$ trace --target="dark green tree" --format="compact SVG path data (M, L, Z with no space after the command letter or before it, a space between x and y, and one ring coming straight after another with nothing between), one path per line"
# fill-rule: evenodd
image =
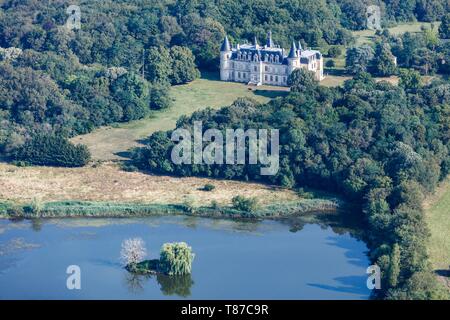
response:
M112 85L112 91L115 98L123 107L123 120L126 121L134 120L142 118L148 114L149 108L149 84L142 78L140 76L133 73L128 73L118 78Z
M290 87L292 92L302 92L314 89L318 85L318 81L315 78L314 73L302 68L294 70L289 76L287 82Z
M445 39L450 39L450 13L448 13L442 17L442 19L441 23L439 27L439 34L440 38Z
M80 167L86 165L90 159L90 155L89 151L85 145L74 145L61 135L55 134L40 133L33 136L23 145L17 149L14 156L16 160L24 161L32 164L50 166L73 167Z
M389 76L394 75L397 71L396 60L391 51L389 44L385 43L377 43L376 50L374 62L375 73L380 76Z
M368 45L364 45L360 47L354 47L347 49L346 60L346 70L351 74L357 74L363 72L367 72L369 68L374 56L374 52L372 48Z
M201 76L197 68L195 62L195 58L192 53L191 50L185 47L174 46L170 50L170 54L172 61L172 71L170 77L171 84L175 85L187 83L192 81Z
M156 83L158 84L153 84L150 89L150 108L154 110L157 110L166 109L172 106L173 102L171 97L170 94L170 85L160 84Z
M421 77L419 72L415 70L409 69L400 69L400 73L399 86L400 86L408 90L416 90L420 88L421 86Z
M164 47L152 47L148 50L146 60L145 71L146 79L153 83L159 83L168 82L170 77L172 73L172 68L173 60L170 53L170 50Z

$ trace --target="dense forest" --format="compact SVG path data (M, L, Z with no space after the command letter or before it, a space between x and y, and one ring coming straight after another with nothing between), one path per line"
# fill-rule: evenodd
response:
M211 109L197 112L191 116L179 119L177 127L192 131L194 121L202 121L204 130L215 128L222 130L229 128L272 128L280 130L280 168L277 174L272 176L260 176L260 165L238 165L214 164L176 165L171 160L171 152L174 145L170 132L158 132L149 137L146 147L136 150L134 156L136 166L157 173L180 175L196 175L230 179L257 180L289 187L308 186L338 192L362 206L365 220L368 225L368 239L371 249L370 258L383 269L382 297L397 299L424 299L444 297L444 292L440 290L427 264L425 245L428 235L421 205L424 195L433 191L440 180L447 176L450 170L450 86L447 82L437 81L430 85L416 88L406 88L383 82L376 83L368 73L361 73L352 80L348 80L343 88L326 88L305 80L309 76L302 70L296 70L290 78L292 93L262 106L249 99L238 100L231 106L217 111Z
M450 21L450 14L446 14L443 18L442 24L437 28L431 28L423 27L421 32L413 33L407 32L398 36L390 34L389 30L385 29L376 33L375 41L375 45L373 46L367 44L359 46L352 46L347 49L346 56L346 71L350 74L356 74L362 72L368 72L374 75L384 77L398 74L401 68L411 69L416 71L422 75L430 75L441 74L446 75L450 74L450 35L449 29Z
M173 145L169 132L158 132L149 137L144 147L134 152L133 161L140 168L154 172L184 176L197 175L230 179L257 180L289 187L307 186L339 192L360 205L367 225L371 259L383 269L383 283L380 297L395 299L428 299L444 297L430 270L424 248L429 234L423 219L422 201L450 171L450 84L443 79L424 86L420 75L449 74L450 44L450 3L445 0L394 0L374 1L381 7L384 27L407 21L442 21L437 34L430 29L417 34L391 35L386 31L378 32L376 46L353 47L352 30L363 30L366 24L366 6L375 2L367 0L169 0L153 1L131 0L99 0L79 1L81 12L81 30L66 29L68 0L0 0L0 154L20 161L59 166L82 166L90 160L87 148L70 144L66 138L91 131L98 126L143 118L158 110L171 107L170 86L187 83L199 77L199 70L216 70L220 43L226 33L234 43L249 41L255 36L262 41L270 28L276 43L288 48L292 39L301 40L309 47L330 48L329 57L340 44L348 47L346 65L348 73L356 75L341 88L320 87L305 73L297 71L290 76L291 94L263 105L248 99L237 100L232 106L217 111L208 109L178 120L177 127L190 130L194 121L202 121L204 130L211 128L275 128L280 130L280 169L275 176L259 176L259 165L175 165L169 160ZM370 74L384 76L398 73L401 77L399 86L375 81Z
M330 45L347 45L352 43L352 36L349 30L365 29L365 11L369 1L325 0L312 1L300 0L249 0L245 1L177 0L151 1L123 0L98 0L80 1L81 29L70 30L64 26L69 16L66 11L71 2L61 0L1 0L0 6L0 154L8 156L15 154L35 133L54 134L66 137L88 132L98 126L145 117L154 110L169 108L172 103L169 93L170 86L189 82L199 76L199 69L217 69L219 44L226 32L233 41L249 41L255 36L264 41L269 28L273 31L275 42L286 47L292 39L301 40L311 47L326 47ZM402 21L432 21L441 19L444 12L448 10L448 2L443 0L421 0L393 1L377 1L382 11L383 22L385 26Z

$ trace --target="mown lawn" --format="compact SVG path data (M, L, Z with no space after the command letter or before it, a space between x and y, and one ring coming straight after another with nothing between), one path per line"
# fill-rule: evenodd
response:
M174 128L177 120L181 115L189 115L195 111L210 107L216 109L224 106L228 106L240 97L250 97L262 103L267 102L272 98L286 94L287 88L263 86L250 89L244 84L218 81L217 74L213 73L211 74L203 74L202 78L185 85L176 86L172 88L171 95L174 101L173 107L167 110L156 112L146 119L131 122L117 125L100 128L89 134L78 136L72 139L75 143L82 143L88 146L92 154L94 160L120 160L126 155L126 151L131 148L139 145L139 141L154 132L160 130L168 130Z
M427 200L425 204L427 222L431 232L431 238L429 244L429 248L428 252L434 269L449 269L450 261L450 178L448 178L438 189L436 193L432 198Z

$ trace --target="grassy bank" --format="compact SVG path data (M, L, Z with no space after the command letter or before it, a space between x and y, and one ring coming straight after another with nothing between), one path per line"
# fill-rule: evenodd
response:
M31 167L18 167L0 162L0 201L8 201L13 203L26 204L35 201L46 203L53 202L76 201L104 203L136 203L159 204L181 204L190 201L194 206L209 205L214 201L221 205L229 205L234 196L239 195L249 198L259 198L262 205L276 202L300 200L300 197L294 191L259 183L210 179L206 178L188 177L181 178L153 175L140 172L128 172L121 170L120 165L116 163L107 163L93 164L80 168ZM201 190L207 183L215 186L214 190L207 192Z
M333 199L302 199L302 200L279 203L274 203L262 206L251 212L244 211L235 209L230 206L195 206L188 204L156 204L134 203L89 202L74 201L52 202L37 205L33 203L23 205L6 202L0 203L0 218L23 218L27 219L42 218L88 217L139 217L163 215L184 215L204 217L229 218L278 218L295 216L315 212L336 212L342 205L339 200Z
M218 73L204 73L201 78L185 85L174 86L171 90L171 96L174 102L172 107L166 110L156 112L148 118L136 121L110 126L100 128L88 134L78 136L72 139L75 143L82 143L88 146L94 160L118 160L126 158L126 151L131 148L139 145L139 140L147 137L156 131L163 130L169 130L175 128L176 121L183 115L189 115L196 111L210 107L216 109L229 105L235 101L238 97L247 97L252 98L262 103L268 102L272 98L285 94L288 89L281 87L262 86L252 90L248 89L247 85L241 83L223 82L218 79Z
M448 270L450 267L450 188L450 178L447 178L440 186L432 197L431 197L425 202L426 216L426 220L431 233L428 249L429 258L434 270L436 270L438 274L442 274L442 270ZM445 281L450 291L450 280L443 277L440 279Z

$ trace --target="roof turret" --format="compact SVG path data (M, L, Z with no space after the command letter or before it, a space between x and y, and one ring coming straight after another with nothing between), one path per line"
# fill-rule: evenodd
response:
M297 49L295 43L296 42L292 42L291 48L289 53L288 58L297 58Z
M221 49L222 53L223 52L231 51L231 49L229 41L227 36L225 36L225 37L222 44Z
M269 30L268 35L268 37L266 46L270 48L275 46L274 45L272 38L272 34L271 30Z

